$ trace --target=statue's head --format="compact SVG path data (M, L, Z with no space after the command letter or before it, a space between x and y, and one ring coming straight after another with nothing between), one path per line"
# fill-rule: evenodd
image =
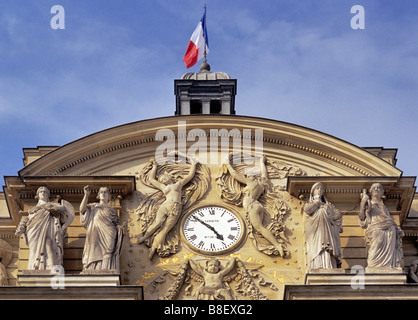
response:
M97 196L97 200L98 199L105 203L109 202L111 198L111 194L109 189L106 187L101 187L98 192Z
M323 195L325 191L323 186L322 183L318 182L320 183L315 183L312 189L313 196L314 195L321 196Z
M254 180L259 180L259 179L261 176L261 169L260 165L256 164L254 164L254 165L246 167L245 168L243 173L246 178L249 179L256 181Z
M325 189L322 183L321 182L317 182L312 186L310 194L310 200L319 199L324 202L326 202L324 195L325 191Z
M378 199L380 199L382 198L384 194L384 190L381 184L379 183L375 183L370 187L369 191L372 197L374 197Z
M168 185L173 183L173 178L167 173L165 172L159 176L158 179L159 182L165 185Z
M255 171L245 173L245 178L247 178L247 179L262 185L266 184L265 183L265 181L261 175Z
M206 262L206 268L209 273L213 273L214 274L218 272L219 272L220 268L220 261L216 259L211 259L207 261Z
M36 192L36 196L35 199L44 201L48 201L50 197L50 192L46 187L42 186L38 188Z

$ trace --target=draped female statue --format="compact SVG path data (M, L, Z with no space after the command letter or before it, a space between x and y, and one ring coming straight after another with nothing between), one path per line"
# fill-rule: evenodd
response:
M74 210L71 204L64 200L59 203L50 202L50 191L45 187L39 187L36 193L38 201L37 205L28 211L28 217L22 219L16 231L16 235L24 234L26 242L29 248L29 255L28 270L52 270L54 266L61 266L63 262L63 253L64 249L63 240L67 228L74 219Z
M88 198L91 192L87 185L84 189L84 197L80 206L80 222L87 229L85 245L82 258L83 270L119 270L119 260L123 236L123 227L119 223L118 213L116 209L112 208L109 204L111 197L110 190L106 187L100 187L98 194L99 203L87 204Z
M369 272L371 268L401 268L402 248L401 239L403 235L402 230L398 227L393 219L390 215L388 208L384 204L382 199L384 192L382 185L375 183L369 189L370 197L364 189L361 198L359 217L359 222L361 227L366 230L366 235L370 242L367 261Z
M309 201L304 206L304 211L306 215L305 233L307 249L307 256L308 268L311 270L316 269L341 268L341 249L339 233L343 232L342 223L342 215L341 211L337 209L328 201L324 195L325 191L322 183L318 182L313 185L311 189Z

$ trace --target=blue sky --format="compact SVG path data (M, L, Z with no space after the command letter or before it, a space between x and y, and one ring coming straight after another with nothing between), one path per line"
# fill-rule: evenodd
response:
M380 146L398 149L398 167L407 176L418 176L418 2L414 0L262 0L206 0L210 51L208 59L213 71L222 71L239 80L236 107L237 114L269 118L289 122L319 130L360 146ZM122 1L96 0L0 0L0 176L15 175L22 167L22 149L45 145L59 146L92 133L129 122L174 114L175 106L173 82L187 72L182 59L190 37L203 13L203 2L188 0L126 0ZM53 30L49 24L53 16L50 12L52 5L61 5L65 10L65 30ZM352 30L350 23L354 15L350 11L355 4L365 8L365 30ZM198 71L199 64L190 70Z

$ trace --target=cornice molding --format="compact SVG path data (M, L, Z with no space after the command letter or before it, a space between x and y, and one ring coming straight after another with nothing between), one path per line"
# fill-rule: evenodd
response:
M184 138L184 135L178 134L177 129L178 121L186 121L188 131L199 128L204 130L207 138L211 136L210 129L218 129L225 128L229 130L233 128L244 129L263 129L263 142L270 151L276 153L283 149L303 156L305 161L310 157L317 162L323 161L329 166L334 166L343 170L345 175L379 176L381 175L400 176L402 172L390 164L374 155L366 150L334 137L318 131L288 123L262 118L238 116L201 116L178 116L145 120L108 129L77 140L61 147L49 153L25 167L18 174L22 176L40 175L53 176L79 174L87 175L96 173L79 169L88 163L90 168L93 163L98 162L102 159L108 159L113 156L120 158L121 153L128 152L135 148L141 149L132 159L139 159L144 156L142 150L149 148L155 150L156 146L155 135L159 129L168 129L173 131L177 139ZM191 144L195 142L187 142Z

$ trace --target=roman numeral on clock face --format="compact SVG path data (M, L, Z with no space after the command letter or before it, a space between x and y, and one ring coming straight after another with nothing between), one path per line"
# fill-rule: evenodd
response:
M190 240L194 241L195 240L197 239L197 235L195 234L191 236L190 235Z

